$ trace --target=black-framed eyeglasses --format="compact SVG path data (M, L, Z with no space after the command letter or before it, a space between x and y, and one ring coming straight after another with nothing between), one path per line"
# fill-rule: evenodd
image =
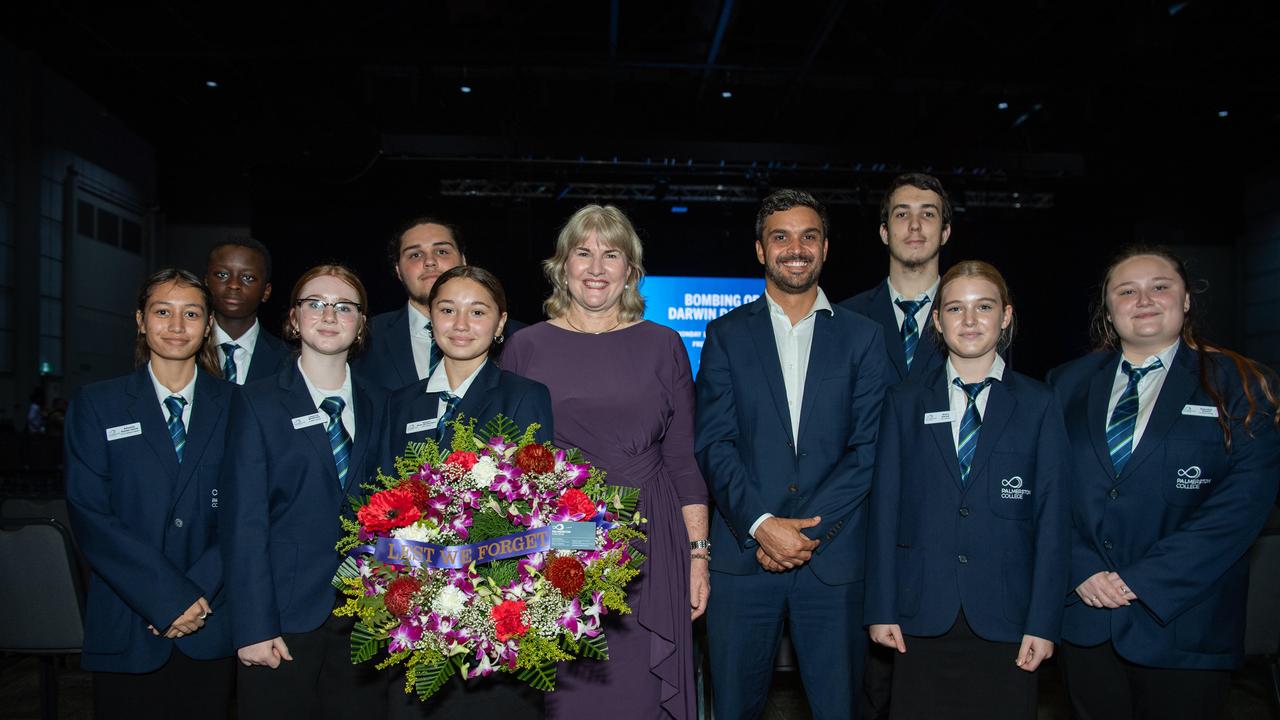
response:
M338 317L354 317L362 312L362 304L346 301L329 302L314 298L296 300L294 304L303 314L313 316L322 316L326 308L332 307Z

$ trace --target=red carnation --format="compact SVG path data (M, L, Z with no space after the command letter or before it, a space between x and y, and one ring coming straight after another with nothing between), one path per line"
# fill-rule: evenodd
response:
M571 513L580 515L585 519L590 519L594 517L597 511L595 503L584 493L577 489L569 489L560 497L558 505L559 509Z
M421 589L421 583L415 578L408 576L401 576L391 582L384 595L384 604L388 611L396 616L403 616L408 614L413 604L413 596Z
M553 454L545 446L538 444L530 444L518 450L515 455L515 464L525 472L538 474L552 472L555 467L555 460Z
M523 622L522 616L526 608L526 604L524 600L516 601L507 600L491 608L491 616L495 623L495 633L498 640L504 642L512 638L523 634L528 631L529 626Z
M420 513L414 502L414 495L410 490L401 488L380 491L373 495L368 504L360 509L357 514L358 520L367 532L386 532L396 528L408 526L419 519Z
M475 465L478 460L477 456L474 452L456 451L447 456L445 463L460 466L463 470L468 471Z
M428 507L428 501L432 495L432 489L426 483L419 480L407 480L398 486L398 488L407 490L411 495L414 506L417 507L420 513L424 513Z
M585 579L584 566L576 557L569 555L561 555L553 558L548 562L544 573L549 582L555 587L566 597L572 597L577 595L583 586Z

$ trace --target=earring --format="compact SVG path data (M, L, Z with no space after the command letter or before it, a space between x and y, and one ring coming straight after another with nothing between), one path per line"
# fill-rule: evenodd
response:
M504 336L502 335L496 335L493 340L495 344L502 344L504 341Z

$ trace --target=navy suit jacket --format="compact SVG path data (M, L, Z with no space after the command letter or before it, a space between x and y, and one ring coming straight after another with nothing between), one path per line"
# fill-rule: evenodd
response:
M374 316L370 322L369 345L364 352L352 361L352 368L369 383L389 391L397 390L419 381L413 355L409 332L408 309L405 304L396 310ZM526 326L525 323L509 318L504 329L504 341Z
M82 666L89 670L134 673L152 672L166 663L174 646L190 658L211 659L230 656L229 616L223 611L223 569L217 520L220 513L219 474L223 461L229 408L234 386L198 369L182 464L178 461L149 372L145 366L129 375L89 385L79 390L68 407L65 440L67 492L74 534L92 569L88 591ZM173 641L151 635L147 624L164 631L202 595L215 611L197 633ZM108 440L107 430L140 423L140 432Z
M283 341L260 327L245 384L273 376L278 373L293 355L293 350Z
M1003 380L992 383L970 475L962 486L950 420L925 424L925 414L950 410L945 364L923 383L902 384L889 389L885 399L877 447L876 472L871 497L866 624L899 624L906 635L939 636L951 629L961 608L975 633L990 641L1018 643L1025 633L1056 642L1059 636L1069 554L1068 475L1069 444L1060 409L1048 386L1007 369Z
M1093 353L1051 371L1049 381L1061 401L1072 446L1073 471L1072 512L1073 527L1070 589L1099 571L1116 571L1139 600L1119 609L1090 608L1073 591L1067 598L1062 637L1081 646L1111 641L1120 656L1140 665L1168 668L1227 669L1238 667L1242 659L1249 549L1263 525L1277 490L1280 440L1269 413L1259 413L1251 423L1252 435L1242 427L1247 408L1243 387L1233 362L1218 356L1203 370L1216 381L1231 417L1232 447L1227 451L1218 418L1193 414L1216 404L1200 385L1201 361L1184 343L1177 351L1141 439L1118 477L1113 470L1106 440L1107 408L1120 355L1113 351Z
M341 534L339 516L351 514L348 496L364 493L358 486L372 476L385 413L386 393L353 377L353 398L356 430L352 445L346 483L341 487L324 422L295 429L292 421L318 412L296 363L287 363L276 376L244 386L234 399L228 430L228 445L235 448L236 462L224 464L222 476L224 555L234 647L239 648L287 633L309 632L324 623L335 603L335 592L330 583L341 559L334 547Z
M695 454L717 505L712 522L712 570L741 575L763 572L755 557L755 542L748 530L764 512L791 519L822 515L821 524L805 532L821 542L809 564L815 574L829 585L863 580L867 507L865 501L871 485L879 413L888 371L880 328L872 321L839 307L816 314L797 442L793 442L790 415L767 302L764 296L709 323L697 381Z
M513 421L522 430L530 424L538 422L541 426L535 434L536 442L548 442L554 438L553 414L549 391L545 385L500 369L491 362L486 362L457 408L458 415L477 419L477 427L482 427L498 414L502 414ZM379 466L385 474L395 477L394 458L403 455L408 442L423 442L436 437L436 429L407 432L409 424L437 418L440 394L426 391L428 380L420 380L391 394L387 403L387 417ZM440 445L449 448L453 436L452 426L446 426Z
M887 280L872 288L841 302L840 306L880 323L883 333L884 345L892 371L887 378L888 384L931 378L936 370L945 365L946 353L942 348L931 320L927 320L920 329L920 335L911 367L908 373L901 335L901 328L895 316L891 294Z

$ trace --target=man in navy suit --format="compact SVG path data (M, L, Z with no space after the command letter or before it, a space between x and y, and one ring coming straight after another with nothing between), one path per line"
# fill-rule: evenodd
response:
M695 452L716 504L712 527L712 593L707 616L716 715L728 718L757 718L763 710L784 619L787 623L814 718L855 718L867 640L862 621L867 496L872 476L879 411L888 371L878 324L829 302L817 282L828 250L826 210L808 193L781 189L764 200L756 222L756 252L766 274L766 294L709 324L698 377Z
M886 281L839 304L880 323L884 331L885 348L894 372L889 376L890 384L928 376L945 362L945 353L940 350L930 318L932 303L938 292L940 249L948 242L951 232L952 206L945 190L936 178L922 173L909 173L896 177L887 189L881 204L880 238L889 253L889 274Z
M403 224L391 237L387 249L389 262L408 295L406 307L374 316L371 321L370 348L353 362L354 371L373 384L392 391L428 377L440 361L441 355L434 345L428 325L430 315L427 298L438 277L453 267L467 264L461 230L457 225L432 217L420 217ZM504 334L508 337L525 324L509 319Z
M896 176L885 193L881 205L879 235L889 254L889 274L887 280L839 304L881 324L890 370L886 384L929 377L944 363L946 354L940 347L931 319L932 302L937 296L940 277L939 256L951 233L952 206L945 190L935 177L920 172ZM872 642L869 649L864 689L866 715L871 720L882 720L889 715L893 652Z
M277 374L290 352L281 339L263 330L258 318L259 306L270 298L272 265L269 251L260 241L245 237L218 244L208 253L205 280L214 298L214 313L213 340L224 379L240 385Z

